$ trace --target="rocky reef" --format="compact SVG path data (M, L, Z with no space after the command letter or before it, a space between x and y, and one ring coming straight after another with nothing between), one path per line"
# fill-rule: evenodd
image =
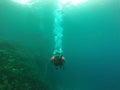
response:
M25 52L20 51L20 49L17 49L17 47L7 42L0 42L0 90L50 90L50 85L39 75L41 74L38 74L36 70L33 70L35 69L29 66L31 65L28 65L28 62L30 59L31 58L25 55Z

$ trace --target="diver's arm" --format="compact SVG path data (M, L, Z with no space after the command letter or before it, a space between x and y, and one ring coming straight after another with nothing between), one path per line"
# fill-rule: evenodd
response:
M55 58L55 56L52 56L51 58L51 62L52 64Z
M63 62L65 62L65 59L63 55L62 58Z

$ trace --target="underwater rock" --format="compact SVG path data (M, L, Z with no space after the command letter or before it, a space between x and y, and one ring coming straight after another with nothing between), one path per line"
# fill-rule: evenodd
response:
M37 73L33 68L29 66L27 61L29 61L26 59L30 59L29 57L25 56L24 52L21 53L17 53L22 51L18 51L18 49L10 44L6 42L7 43L3 42L4 43L0 42L0 78L1 76L0 81L0 90L50 90L50 85L46 83L46 82L42 80L42 77L37 74ZM21 54L23 53L23 55Z

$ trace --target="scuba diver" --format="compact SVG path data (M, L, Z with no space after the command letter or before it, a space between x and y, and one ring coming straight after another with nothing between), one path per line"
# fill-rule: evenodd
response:
M58 68L59 67L64 69L64 65L65 59L63 55L60 53L58 52L51 57L51 61L56 67L57 70Z

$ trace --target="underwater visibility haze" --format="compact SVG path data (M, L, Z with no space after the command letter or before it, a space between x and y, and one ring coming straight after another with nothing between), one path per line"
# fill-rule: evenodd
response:
M0 78L0 90L120 90L120 0L0 0ZM65 58L64 69L60 68L56 69L50 61L51 57L57 53L63 54Z

